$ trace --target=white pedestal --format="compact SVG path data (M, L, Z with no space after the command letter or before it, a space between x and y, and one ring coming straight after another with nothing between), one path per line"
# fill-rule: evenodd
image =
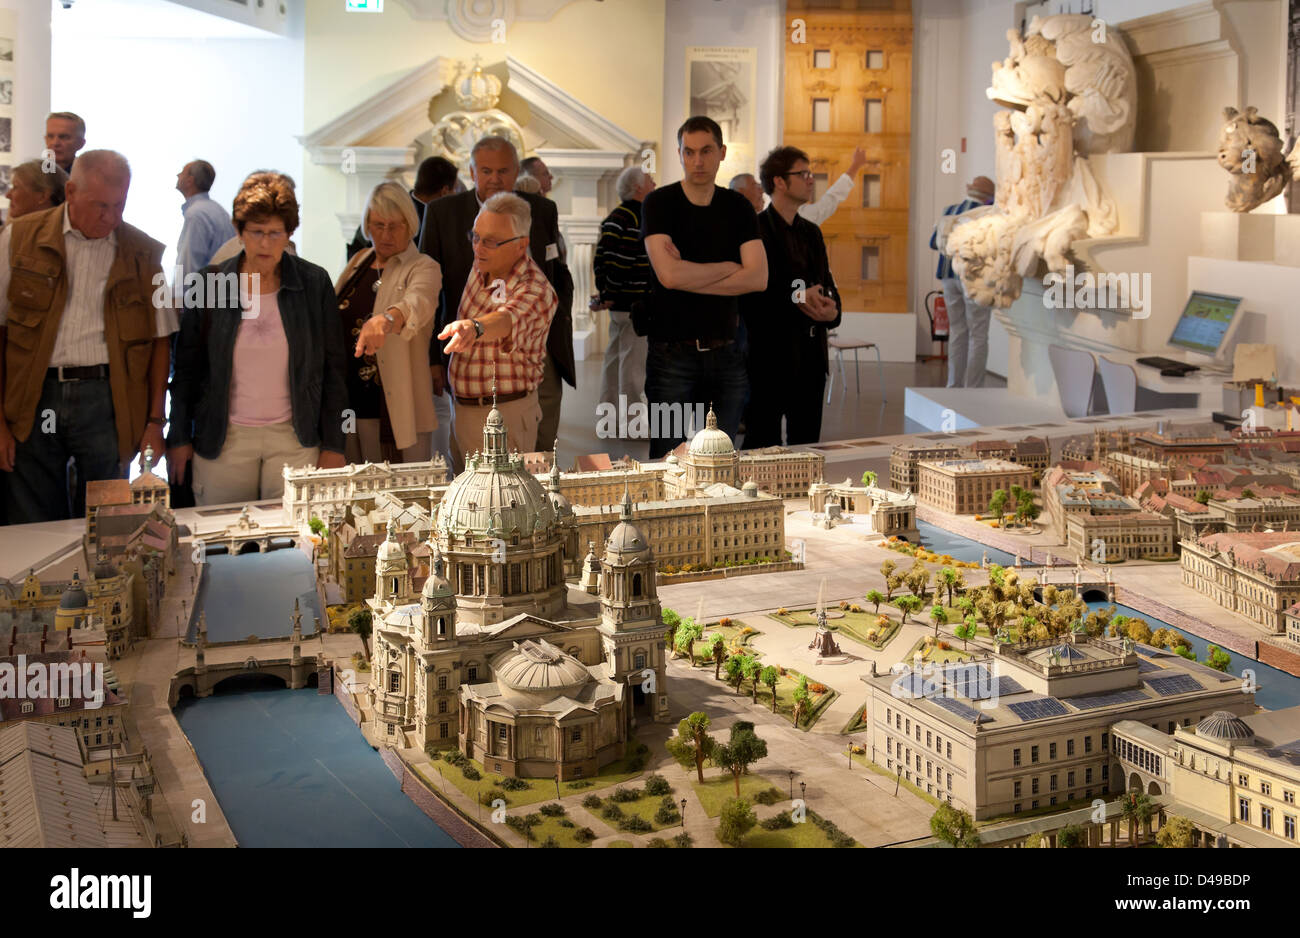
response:
M1202 256L1226 260L1273 263L1285 266L1300 266L1300 215L1284 215L1218 211L1201 213Z

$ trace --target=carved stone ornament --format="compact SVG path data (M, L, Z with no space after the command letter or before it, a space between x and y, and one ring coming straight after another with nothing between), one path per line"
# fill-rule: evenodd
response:
M479 56L475 55L470 70L455 86L456 101L461 109L450 113L435 122L430 143L430 155L441 156L460 166L469 166L471 148L479 140L489 136L499 136L509 140L520 155L525 152L523 132L519 125L510 115L496 107L503 87L499 78L482 70ZM430 101L430 111L434 110L434 102Z
M1041 260L1052 271L1062 273L1072 261L1069 252L1073 241L1113 234L1118 228L1118 212L1091 170L1086 157L1091 153L1125 151L1132 145L1136 107L1135 70L1121 34L1089 16L1064 14L1032 19L1023 38L1014 29L1007 32L1011 54L993 66L988 98L1018 110L1001 110L994 116L997 190L995 203L960 215L945 239L946 251L971 300L980 305L1008 308L1020 295L1024 278L1037 272Z
M1285 146L1277 127L1273 123L1258 115L1256 107L1247 107L1243 114L1230 106L1223 109L1225 123L1219 132L1217 160L1220 166L1230 174L1230 184L1225 200L1226 207L1232 212L1247 213L1283 193L1295 175L1297 152Z

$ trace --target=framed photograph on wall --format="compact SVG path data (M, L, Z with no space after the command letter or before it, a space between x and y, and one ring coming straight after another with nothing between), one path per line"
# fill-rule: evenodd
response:
M687 90L686 112L688 116L705 115L716 121L722 129L727 155L719 170L717 184L725 186L736 173L755 172L756 109L755 105L757 48L707 47L696 46L686 48Z

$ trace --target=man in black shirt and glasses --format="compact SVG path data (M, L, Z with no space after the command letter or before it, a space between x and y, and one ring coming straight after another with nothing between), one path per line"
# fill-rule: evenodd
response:
M739 315L739 296L766 289L767 263L753 208L742 194L715 185L716 175L726 152L719 125L709 117L693 116L682 125L677 135L684 180L654 190L644 199L642 228L652 271L648 317L648 345L645 388L652 415L659 410L658 434L650 441L650 459L658 459L685 439L670 418L675 403L684 414L696 414L711 404L719 427L736 440L747 389L747 376L743 354L734 341Z
M828 331L841 323L841 306L820 228L797 213L800 206L812 200L813 179L807 154L794 147L779 147L767 155L760 168L760 183L772 201L758 217L758 228L765 249L769 274L765 291L745 297L742 309L748 333L751 398L746 415L746 449L782 444L781 423L785 420L785 442L792 445L819 442L823 395L828 368Z

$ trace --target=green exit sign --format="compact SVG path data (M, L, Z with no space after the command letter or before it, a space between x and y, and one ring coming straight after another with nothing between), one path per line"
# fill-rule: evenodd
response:
M383 13L383 0L345 0L345 12L360 12Z

